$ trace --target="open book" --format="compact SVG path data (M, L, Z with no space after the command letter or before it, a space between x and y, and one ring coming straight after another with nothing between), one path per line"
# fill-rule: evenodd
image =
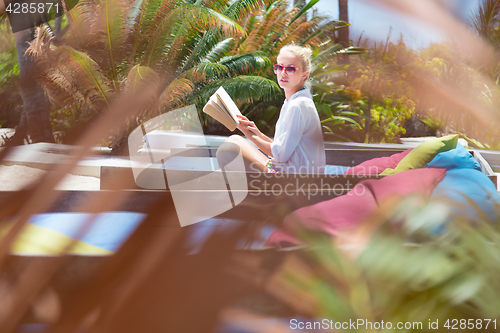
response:
M234 102L222 86L210 97L210 99L203 108L203 112L208 114L226 127L231 131L234 131L239 123L239 121L236 115L242 115L238 108Z

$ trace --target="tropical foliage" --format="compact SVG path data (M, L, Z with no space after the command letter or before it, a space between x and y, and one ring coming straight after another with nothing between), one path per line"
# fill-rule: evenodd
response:
M258 5L258 1L238 1L229 3L186 3L178 1L163 1L146 0L137 2L125 1L102 2L98 1L81 1L68 15L68 31L58 46L54 45L50 32L43 28L38 28L35 40L31 44L29 51L35 58L43 73L41 80L56 109L66 109L77 117L77 121L86 122L107 108L119 94L137 94L145 84L155 82L155 88L151 92L152 102L140 118L151 116L180 106L197 93L210 94L214 88L224 82L227 90L237 99L267 100L280 90L273 81L252 75L265 67L270 61L259 52L248 52L243 55L227 56L227 48L233 39L245 36L245 30L234 21ZM137 126L138 119L131 122L132 127Z
M420 51L409 49L403 42L375 44L358 43L365 48L343 48L331 37L346 27L346 23L323 16L306 17L307 12L317 1L312 1L302 8L291 8L285 0L196 1L158 0L116 0L109 2L90 0L81 2L63 18L63 34L56 39L47 27L39 28L29 50L44 74L39 77L52 102L52 125L59 142L67 142L75 127L84 126L107 108L121 94L137 94L146 83L155 85L151 92L151 102L138 119L129 119L129 130L148 117L193 103L201 110L204 103L219 85L223 85L240 107L266 134L272 135L283 97L271 69L281 46L291 43L310 46L313 50L312 91L325 131L332 134L328 139L374 142L398 142L398 138L406 135L408 120L423 119L437 135L455 131L493 148L492 140L498 133L485 133L479 128L473 128L472 118L458 115L466 112L454 112L457 106L439 97L433 85L447 85L471 97L471 107L495 109L500 102L498 86L500 71L496 61L481 66L455 52L451 44L437 44ZM2 35L1 52L0 81L8 99L2 98L2 110L22 107L17 80L18 75L12 33ZM498 30L498 1L488 0L483 3L473 20L474 27L480 36L496 47L495 35ZM229 134L221 125L199 112L207 133ZM346 53L362 55L350 57L350 66L337 65L338 56ZM0 26L6 31L6 21ZM11 126L17 122L8 120Z
M19 90L19 67L17 61L17 57L15 43L13 34L9 30L5 22L0 24L0 122L6 127L15 127L19 121L23 102Z
M333 243L327 236L321 241L321 236L304 234L305 239L314 240L315 248L295 256L284 265L277 280L284 282L276 286L275 294L298 312L298 318L327 318L334 322L365 321L355 330L361 332L372 331L366 322L379 323L379 328L373 331L386 331L380 327L382 321L395 325L399 322L420 323L420 325L403 327L401 331L410 332L429 331L429 322L439 322L438 329L445 331L447 322L450 328L454 318L458 324L454 327L464 327L463 323L478 322L483 330L494 332L498 329L500 287L497 277L500 267L498 242L500 234L497 226L486 218L471 227L469 219L478 220L470 216L456 216L443 230L440 219L443 215L443 206L435 203L423 208L416 208L407 199L401 199L384 209L346 239L338 238ZM441 232L436 232L441 225ZM487 320L490 324L486 330Z
M412 70L411 65L415 56L414 51L409 50L401 40L395 45L387 41L385 44L372 46L364 45L367 51L356 57L351 57L350 65L347 70L348 76L338 80L341 88L339 91L350 98L349 103L342 106L348 111L352 119L343 129L343 135L354 141L377 142L397 142L399 137L405 134L404 124L414 113L416 106L416 96L410 83Z
M47 27L39 27L29 50L43 73L40 79L54 105L52 116L55 132L64 142L64 130L75 124L88 122L105 109L121 94L135 94L147 83L155 82L155 90L150 92L152 102L138 119L131 120L129 130L148 117L192 103L200 110L213 92L222 84L247 115L271 134L275 128L268 121L277 117L278 106L283 97L270 66L282 46L291 43L310 46L314 49L316 62L328 63L343 49L331 43L331 36L337 30L347 25L343 22L331 21L328 17L318 16L307 19L306 13L318 0L312 1L302 9L296 7L289 10L287 1L246 0L214 2L195 2L148 0L133 1L117 0L111 2L81 1L69 13L63 29L67 33L56 42ZM207 132L211 133L210 118L200 113ZM352 54L358 50L348 49Z

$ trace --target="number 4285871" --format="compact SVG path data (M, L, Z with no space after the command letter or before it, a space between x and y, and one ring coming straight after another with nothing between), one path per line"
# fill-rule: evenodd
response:
M497 328L497 323L495 318L494 320L488 319L467 319L469 320L463 319L448 319L444 325L445 328L450 329L462 329L460 330L469 329L488 329L488 327L495 329Z
M37 13L40 14L49 13L53 8L55 11L55 13L59 13L59 3L29 3L31 4L25 3L21 4L17 2L7 4L6 12L13 14L25 14L29 13L33 14Z

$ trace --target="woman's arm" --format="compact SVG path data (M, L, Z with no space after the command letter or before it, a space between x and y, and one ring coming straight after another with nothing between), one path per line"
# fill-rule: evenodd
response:
M268 155L272 157L272 152L270 147L273 142L274 141L264 134L256 127L255 123L249 120L246 117L238 115L239 120L240 122L237 128L241 130L245 136L264 152Z
M302 136L309 122L305 116L306 112L303 112L301 105L296 103L289 106L285 113L280 115L280 127L277 126L273 143L269 145L272 152L273 160L279 163L286 163L291 157L302 139Z

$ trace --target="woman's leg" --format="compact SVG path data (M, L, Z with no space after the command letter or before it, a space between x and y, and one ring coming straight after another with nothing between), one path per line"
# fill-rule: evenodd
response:
M236 135L232 135L218 148L216 155L220 167L225 167L239 155L240 151L244 160L246 171L258 171L267 172L267 168L265 165L268 159L265 155L249 142L240 136Z

